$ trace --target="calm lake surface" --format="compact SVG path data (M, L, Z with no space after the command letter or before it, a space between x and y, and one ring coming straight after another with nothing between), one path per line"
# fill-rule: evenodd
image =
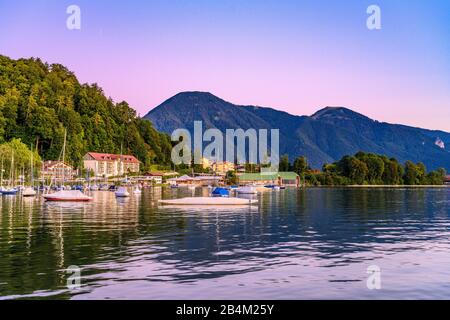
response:
M95 192L95 202L84 204L46 203L39 198L0 197L0 299L28 298L61 299L385 299L450 299L450 188L414 189L320 189L269 191L257 195L260 203L255 207L221 208L158 207L157 199L193 196L190 189L155 188L146 190L140 196L117 200L111 192ZM367 286L367 268L374 265L381 269L381 290L369 290ZM68 290L67 285L68 266L80 266L82 289ZM196 196L207 195L207 188L195 190Z

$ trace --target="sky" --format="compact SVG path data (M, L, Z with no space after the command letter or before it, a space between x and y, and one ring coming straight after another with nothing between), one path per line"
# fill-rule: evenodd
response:
M177 93L183 91L207 91L235 104L267 106L297 115L309 115L326 106L344 106L380 121L450 131L450 0L308 0L213 0L150 0L142 1L70 0L0 0L0 53L15 59L19 58L38 57L50 63L61 63L74 71L80 81L99 84L106 94L118 102L125 100L142 115ZM366 23L368 18L367 9L372 4L378 5L381 11L381 30L368 30ZM69 16L66 12L68 5L77 5L81 11L80 30L69 30L65 24Z

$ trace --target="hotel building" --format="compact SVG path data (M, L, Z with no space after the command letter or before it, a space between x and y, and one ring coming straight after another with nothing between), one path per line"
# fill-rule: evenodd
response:
M127 174L135 173L139 173L140 169L140 161L135 157L131 155L123 155L99 153L89 152L84 156L83 160L84 164L84 168L93 172L95 177L104 177L121 176Z

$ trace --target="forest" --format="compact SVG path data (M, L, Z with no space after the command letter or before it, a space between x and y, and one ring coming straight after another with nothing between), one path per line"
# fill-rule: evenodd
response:
M398 162L395 158L388 158L387 156L370 153L359 152L352 156L346 155L340 160L334 163L324 165L322 171L312 170L308 165L306 157L298 157L291 165L287 156L283 156L280 161L280 171L292 170L299 174L302 179L307 185L318 186L322 185L331 186L358 185L443 185L446 172L444 168L434 171L426 172L428 171L423 163L415 163L408 161L403 165Z
M76 168L81 168L83 156L89 151L111 153L125 153L135 155L142 163L142 170L149 169L152 164L170 165L170 155L172 144L168 135L155 130L150 122L137 116L136 111L125 102L117 103L107 97L97 84L80 84L75 75L65 67L59 64L47 64L36 58L14 60L0 54L0 144L10 143L15 139L15 144L23 143L28 148L32 147L42 160L58 160L63 146L64 133L67 129L66 161ZM8 156L5 150L3 155Z

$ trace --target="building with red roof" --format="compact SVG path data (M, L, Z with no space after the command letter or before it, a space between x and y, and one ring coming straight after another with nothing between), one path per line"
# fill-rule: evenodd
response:
M444 179L444 184L449 185L450 185L450 175L447 175Z
M73 179L76 174L76 170L71 166L61 161L43 161L41 171L42 178L46 179L67 180Z
M84 168L93 172L96 177L102 177L121 176L126 174L135 173L139 173L140 169L140 161L135 157L131 155L122 155L102 153L89 152L84 156L83 160L84 164Z

